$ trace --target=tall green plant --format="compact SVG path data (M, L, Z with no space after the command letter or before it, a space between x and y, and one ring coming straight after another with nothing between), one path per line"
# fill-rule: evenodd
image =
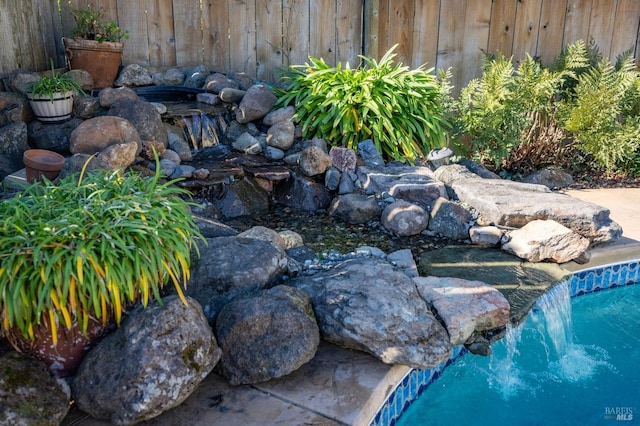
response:
M91 317L104 321L113 316L118 323L127 304L140 301L146 306L151 296L160 300L160 289L170 280L185 303L180 283L186 283L190 272L190 257L194 239L201 236L188 209L188 203L180 197L185 191L175 186L173 182L161 183L157 172L152 178L130 173L95 171L80 177L72 176L61 179L55 184L51 182L35 183L0 204L0 308L1 328L7 331L18 328L25 337L34 338L34 326L46 321L49 325L55 343L56 330L61 326L69 329L76 320L85 333Z
M357 144L366 139L372 139L380 153L388 159L411 161L433 149L447 145L446 129L450 126L443 116L443 109L440 103L442 90L431 69L427 70L422 66L412 70L400 63L393 63L395 45L379 61L360 55L364 65L354 69L340 65L330 67L322 58L309 57L310 63L292 66L282 78L286 88L279 92L278 106L293 105L296 109L295 119L302 127L303 136L307 138L319 137L327 140L329 144L357 149Z

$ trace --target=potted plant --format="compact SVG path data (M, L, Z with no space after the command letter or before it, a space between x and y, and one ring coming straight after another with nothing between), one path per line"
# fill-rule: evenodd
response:
M103 12L90 6L81 9L77 8L69 1L69 9L76 26L71 32L71 37L64 37L63 41L65 48L65 53L69 61L71 69L84 69L93 77L96 88L112 87L120 66L124 44L122 40L128 39L128 32L122 29L113 21L105 20Z
M20 193L0 203L0 330L16 349L29 352L47 363L58 376L72 375L94 339L112 324L118 324L128 307L139 302L146 306L151 296L160 301L160 290L170 282L186 304L181 285L187 283L190 273L190 257L195 238L202 238L189 211L189 203L181 197L188 192L174 185L174 181L160 183L158 175L144 177L132 172L97 171L88 173L84 171L80 174L60 178L56 184L47 180L29 185ZM69 348L72 354L64 353Z
M66 120L71 117L73 106L73 96L74 92L84 93L78 81L64 73L60 73L54 69L53 61L51 61L51 71L50 75L42 75L39 80L28 86L26 93L31 107L37 119L44 122L58 122Z

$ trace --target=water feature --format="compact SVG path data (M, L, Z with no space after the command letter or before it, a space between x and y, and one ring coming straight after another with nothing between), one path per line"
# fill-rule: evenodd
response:
M633 285L594 293L571 299L567 283L560 283L547 294L519 327L508 329L505 339L492 345L494 355L485 358L469 355L460 358L444 371L439 379L432 384L402 416L397 425L481 424L502 425L524 424L585 425L615 424L616 420L631 422L640 420L640 375L636 367L640 362L640 337L636 334L640 327L640 285Z

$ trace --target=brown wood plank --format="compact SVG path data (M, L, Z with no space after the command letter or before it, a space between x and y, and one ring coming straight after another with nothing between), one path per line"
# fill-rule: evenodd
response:
M380 31L379 16L380 0L367 0L364 4L364 20L363 24L364 30L364 44L363 51L366 56L371 57L379 57L379 43Z
M283 66L288 67L292 65L300 65L308 62L310 41L310 28L309 24L310 18L309 2L313 0L283 0Z
M18 67L18 48L15 38L14 28L17 24L16 13L14 7L17 4L12 0L0 0L0 39L3 45L0 51L0 76L5 76Z
M203 63L203 37L201 25L201 13L199 0L173 0L174 29L175 33L176 59L177 63L181 66L195 66Z
M336 29L337 45L336 60L344 64L348 63L353 67L358 65L360 61L359 55L361 54L362 50L363 12L363 0L337 0L337 6Z
M536 54L540 24L540 17L542 4L542 0L520 0L517 7L516 16L513 48L512 55L516 64L528 54L535 56Z
M396 55L395 60L404 64L410 64L412 59L413 37L414 15L414 0L394 0L389 2L387 11L388 15L387 22L387 40L385 52L380 52L382 56L388 49L397 44L397 47L394 52Z
M278 1L262 0L256 0L256 31L259 36L256 39L257 73L257 78L261 80L272 82L274 81L274 71L281 69L283 63L282 30L282 3Z
M230 32L230 46L229 50L230 58L230 65L232 70L244 72L253 77L256 77L256 49L255 4L253 1L237 0L229 0Z
M210 0L202 2L203 10L203 41L204 61L213 71L220 72L231 72L230 57L229 32L230 20L229 9L227 0Z
M129 31L129 39L123 40L124 44L124 48L122 58L123 65L134 63L143 66L148 66L152 65L150 61L149 52L149 40L147 30L147 16L145 6L140 2L135 2L128 0L118 0L117 5L118 25L124 30Z
M638 41L637 35L640 24L640 1L636 0L618 0L614 27L613 32L610 57L615 58L628 50L635 51L635 45ZM636 57L638 56L638 52L636 52Z
M438 24L440 12L440 0L415 1L415 12L413 28L412 43L413 48L411 66L414 68L425 64L429 67L435 67L437 58L438 42L438 32L434 30L438 28Z
M173 4L172 0L149 0L147 3L147 13L146 17L147 39L149 54L149 62L152 67L166 68L177 66L173 14Z
M588 43L589 39L589 30L591 15L592 4L593 0L568 0L563 41L563 47L573 43L576 41L581 39Z
M493 53L500 52L507 57L511 56L513 52L514 35L516 30L516 13L518 2L513 0L495 0L492 5L488 47L488 53Z
M482 0L471 2L463 0L450 0L441 8L437 68L454 68L451 83L454 87L453 96L457 95L462 87L466 85L468 81L481 75L482 67L482 52L486 50L488 46L491 5L491 0Z
M336 0L312 0L310 3L310 32L311 36L310 45L310 55L314 57L322 58L330 65L336 65L337 52L335 24L336 24Z
M593 3L589 31L589 38L594 40L600 51L604 57L609 57L611 53L611 47L613 39L613 33L616 14L617 4L618 0L595 0Z
M563 36L565 24L565 18L567 9L566 4L566 0L543 0L540 19L540 27L537 46L535 54L543 64L547 65L551 64L555 57L561 52L562 48Z

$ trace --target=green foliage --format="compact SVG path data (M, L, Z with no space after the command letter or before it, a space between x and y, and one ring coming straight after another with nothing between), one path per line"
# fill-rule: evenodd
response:
M71 13L75 21L76 28L71 31L72 37L90 40L95 40L101 42L117 42L129 38L128 31L122 29L113 21L108 21L104 20L104 13L90 6L83 9L76 8L72 1L68 1Z
M624 167L640 148L640 115L638 114L640 102L640 94L638 83L640 76L631 57L627 54L614 66L609 60L602 60L594 67L590 68L579 76L573 94L560 104L558 115L565 129L572 133L580 148L585 152L592 155L599 165L603 166L608 173Z
M440 103L444 89L431 73L433 69L425 70L424 66L411 70L400 63L393 63L395 45L378 61L362 56L363 66L353 69L340 65L331 68L323 59L309 57L310 64L292 66L283 77L286 86L285 90L279 92L278 106L293 105L296 109L295 119L302 127L302 133L305 138L319 137L324 139L330 144L356 149L358 143L366 139L372 139L380 153L388 159L411 161L435 148L445 146L447 142L446 130L449 125L443 116L444 112Z
M151 295L160 301L160 289L170 280L184 301L180 282L186 283L189 276L190 255L194 239L201 236L188 209L188 203L181 198L186 192L169 182L159 183L159 175L144 177L131 173L96 171L85 175L62 178L55 184L48 181L32 184L13 197L0 203L0 316L3 330L19 329L24 336L33 338L33 327L43 322L49 323L53 336L60 325L69 328L76 320L85 333L90 317L100 319L105 323L112 315L118 323L127 304L140 301L146 306Z
M27 87L27 92L35 96L45 96L50 98L53 103L55 93L65 93L69 91L84 93L77 80L65 74L61 74L55 70L53 60L51 60L51 76L45 75L37 81Z

